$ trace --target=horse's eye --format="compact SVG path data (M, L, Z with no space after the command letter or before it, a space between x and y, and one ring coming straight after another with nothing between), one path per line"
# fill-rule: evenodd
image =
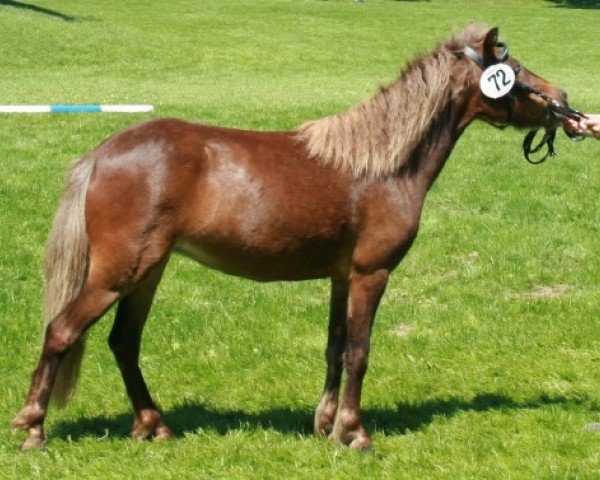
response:
M521 71L521 66L518 64L516 64L513 68L515 75L515 76L519 74Z

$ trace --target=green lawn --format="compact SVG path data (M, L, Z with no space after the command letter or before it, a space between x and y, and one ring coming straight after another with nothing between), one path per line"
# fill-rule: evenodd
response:
M560 156L538 167L527 164L520 155L523 133L476 124L466 132L429 195L418 240L392 278L377 319L363 400L365 425L372 431L376 449L363 455L311 436L312 412L320 396L324 374L328 281L262 284L219 275L178 256L171 261L145 332L141 363L150 387L178 438L168 443L136 442L127 439L133 415L106 340L112 321L107 317L92 330L78 393L66 410L51 409L47 420L48 450L23 454L17 449L23 437L11 437L8 424L22 404L40 351L41 266L44 243L69 164L116 130L148 117L177 116L221 125L257 129L288 129L312 118L347 109L394 78L408 58L427 50L471 19L499 27L513 54L528 67L567 90L573 107L600 112L599 1L504 0L492 1L329 0L77 1L33 1L0 1L0 103L153 103L156 111L151 115L87 114L0 115L0 426L0 478L226 478L230 479L299 478L474 478L599 478L600 434L584 427L600 420L600 242L600 171L600 142L572 143L560 133L556 146Z

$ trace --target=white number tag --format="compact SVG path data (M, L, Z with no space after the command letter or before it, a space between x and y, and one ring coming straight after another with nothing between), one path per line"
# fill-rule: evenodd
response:
M480 89L485 96L494 99L501 98L510 92L515 83L515 74L512 68L505 64L496 64L487 68L483 73L480 80Z

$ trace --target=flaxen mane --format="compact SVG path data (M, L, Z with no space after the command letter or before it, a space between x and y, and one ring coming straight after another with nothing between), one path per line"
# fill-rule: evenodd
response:
M455 54L467 45L481 39L485 31L483 27L471 24L459 35L439 46L429 55L417 58L408 65L394 84L382 89L377 95L346 112L305 123L298 128L298 137L306 143L310 155L336 167L349 170L356 176L367 174L374 176L390 174L406 163L414 149L424 137L431 124L464 83L452 78L452 67L457 58Z

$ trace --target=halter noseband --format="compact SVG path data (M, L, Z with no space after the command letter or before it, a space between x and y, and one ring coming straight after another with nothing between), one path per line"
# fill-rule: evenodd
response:
M555 99L536 88L519 80L515 80L514 84L509 92L504 96L509 99L508 108L508 115L509 119L506 125L493 125L498 128L505 128L509 125L513 115L513 106L515 98L512 92L516 88L527 94L534 94L543 99L546 103L551 116L557 120L561 120L565 118L569 118L578 122L586 116L583 113L561 104ZM534 139L539 129L530 130L526 136L523 143L523 152L526 160L531 163L536 164L541 163L549 157L555 156L554 143L557 127L546 127L544 135L538 144L534 148L532 145ZM466 57L468 58L484 70L493 65L505 62L509 56L509 50L508 45L502 42L498 42L496 46L501 48L501 52L493 61L485 60L476 50L469 46L466 46L463 51ZM531 160L530 155L541 150L545 145L547 148L547 152L540 160ZM585 138L585 134L572 134L565 131L566 135L573 140L579 141ZM519 73L513 68L516 76Z

